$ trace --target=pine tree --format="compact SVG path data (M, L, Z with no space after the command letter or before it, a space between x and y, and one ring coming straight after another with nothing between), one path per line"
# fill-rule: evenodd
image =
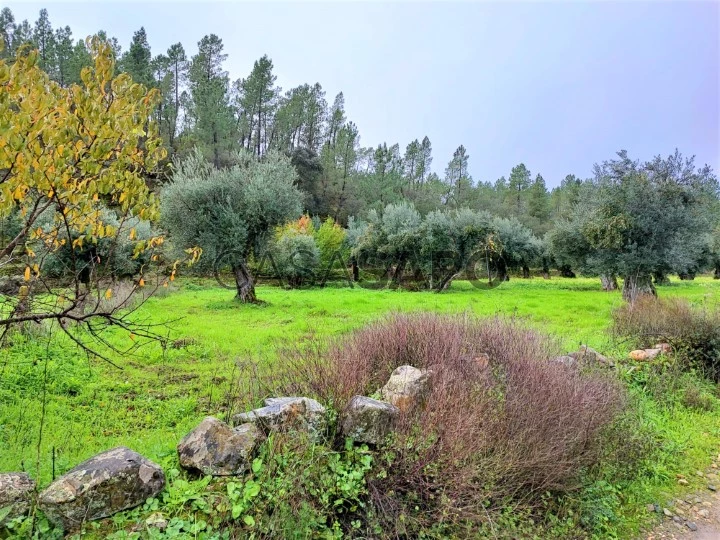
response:
M432 157L432 147L429 139L426 135L420 144L420 151L417 172L417 176L420 184L423 184L431 171Z
M151 65L152 54L144 27L142 27L134 33L129 49L122 57L120 61L120 70L126 72L133 78L133 81L144 85L149 88L154 86L153 69Z
M243 138L247 148L252 150L257 157L264 154L268 147L269 140L272 136L272 121L277 108L280 89L275 86L276 77L273 73L273 62L265 55L255 62L251 74L235 86L239 91L240 117L246 122L247 133Z
M234 138L235 132L235 124L229 100L228 75L222 68L222 64L228 56L222 52L224 47L221 39L213 34L209 34L198 43L198 52L192 59L189 72L190 108L189 112L193 134L204 154L211 159L216 167L221 166L228 156L236 147Z
M32 39L39 52L39 66L52 77L56 75L55 52L55 40L51 24L49 20L48 11L45 9L41 9L39 17L34 26L32 35Z

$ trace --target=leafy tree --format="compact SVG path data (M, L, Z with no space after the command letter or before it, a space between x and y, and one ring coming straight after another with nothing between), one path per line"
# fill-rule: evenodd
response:
M586 264L600 274L624 276L623 297L629 300L644 294L656 294L651 275L668 271L685 272L695 267L708 247L708 232L711 228L710 203L718 197L718 181L708 166L696 170L693 159L684 159L679 151L665 159L658 157L644 164L631 160L625 151L620 151L617 158L595 166L593 189L589 192L586 215L579 223L582 233L590 248Z
M500 256L503 262L502 268L521 269L524 278L530 278L530 266L537 263L543 251L542 243L533 234L531 230L526 227L518 220L514 218L495 218L493 225L497 232L500 248Z
M39 68L40 55L38 51L21 50L11 67L0 59L0 175L0 217L16 216L18 226L0 247L0 266L24 269L23 294L17 298L7 298L0 324L6 327L27 321L60 320L84 324L91 335L99 338L100 326L116 324L127 327L128 323L118 311L127 298L110 308L100 301L109 294L100 288L101 261L79 257L84 247L118 238L121 228L116 223L135 218L150 220L156 215L156 201L144 182L144 173L153 169L165 153L148 120L159 96L134 82L125 74L113 78L113 55L109 44L95 37L89 44L95 67L83 69L82 84L63 88ZM51 286L44 280L42 252L51 254L69 248L71 252L68 273L72 280L67 288L55 283ZM138 240L130 233L134 256L156 248L162 243L162 237ZM43 301L27 305L35 290L43 290ZM112 216L103 211L103 207L113 207ZM63 235L68 231L76 231L72 238Z
M252 255L260 257L272 231L275 227L299 216L302 209L302 193L296 188L297 175L288 157L271 151L260 161L245 153L240 154L232 166L218 170L197 151L184 160L176 162L176 171L172 181L162 189L162 222L180 248L201 247L207 259L216 265L223 261L230 264L235 278L238 299L244 303L257 303L252 273L247 262Z

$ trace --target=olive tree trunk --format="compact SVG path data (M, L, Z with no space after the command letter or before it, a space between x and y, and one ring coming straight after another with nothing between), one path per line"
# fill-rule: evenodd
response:
M233 271L235 278L237 290L237 294L236 298L243 303L256 303L258 302L255 291L254 280L245 261L241 261L233 266Z
M720 264L718 264L715 266L714 275L714 279L720 279Z
M600 277L602 288L605 291L614 291L618 289L618 284L616 276L613 274L601 274Z
M531 276L529 267L527 265L523 265L522 268L522 275L524 279L529 279Z
M657 296L656 290L653 284L651 275L647 274L635 274L626 276L624 280L623 297L626 301L632 302L642 296Z

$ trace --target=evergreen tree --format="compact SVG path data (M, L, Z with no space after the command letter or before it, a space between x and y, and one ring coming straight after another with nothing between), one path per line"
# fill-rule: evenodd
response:
M189 73L190 102L188 111L192 125L192 133L204 155L208 156L217 168L230 159L229 154L236 149L235 138L235 124L229 100L228 75L221 66L228 56L223 53L223 42L214 33L202 38L198 45L198 53L192 58Z
M251 74L237 85L240 93L239 100L241 116L244 116L247 131L243 136L246 147L259 157L267 150L269 140L272 136L273 120L277 108L280 89L275 86L276 77L273 73L273 64L266 54L255 62Z
M55 50L55 39L49 18L47 9L41 9L38 20L35 23L33 30L32 39L39 52L39 66L52 77L56 77Z
M445 181L450 185L454 185L462 178L469 178L468 171L468 164L469 156L464 146L460 145L455 151L452 159L449 163L445 173Z
M152 55L144 27L139 28L134 34L128 51L122 55L120 62L120 69L128 74L132 77L133 81L144 85L148 88L154 86L155 80L153 76L153 68L151 64Z
M431 171L432 159L432 147L429 139L426 135L420 144L419 160L417 170L417 176L420 184L424 183Z

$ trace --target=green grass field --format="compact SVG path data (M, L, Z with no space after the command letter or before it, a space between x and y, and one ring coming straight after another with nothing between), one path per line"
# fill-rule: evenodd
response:
M44 486L51 480L54 467L57 476L87 457L118 445L125 445L169 467L175 463L175 445L203 416L220 414L223 400L238 377L237 360L255 361L264 369L280 369L284 360L275 352L278 345L302 340L314 335L337 336L393 311L429 311L522 317L534 326L558 338L558 353L574 350L581 342L616 356L625 356L632 344L613 342L608 333L613 308L623 303L619 292L604 293L595 279L536 279L528 280L515 279L494 290L477 290L465 282L456 282L446 294L341 288L288 291L268 286L258 287L258 296L268 304L250 307L233 301L233 292L219 287L210 281L186 279L160 297L152 298L142 307L138 315L152 322L168 322L167 333L170 340L192 340L191 344L177 349L150 343L128 358L112 357L118 368L98 359L91 359L63 338L48 345L48 332L36 332L15 339L11 347L0 352L0 472L26 470ZM698 412L688 409L664 410L640 394L645 421L652 423L667 437L663 457L620 494L622 520L618 530L630 530L643 520L640 506L677 489L673 475L705 466L720 449L720 417L717 412ZM658 290L661 296L683 296L696 303L720 301L720 281L702 277L690 282L676 281ZM110 339L119 346L131 345L131 335L117 330Z

